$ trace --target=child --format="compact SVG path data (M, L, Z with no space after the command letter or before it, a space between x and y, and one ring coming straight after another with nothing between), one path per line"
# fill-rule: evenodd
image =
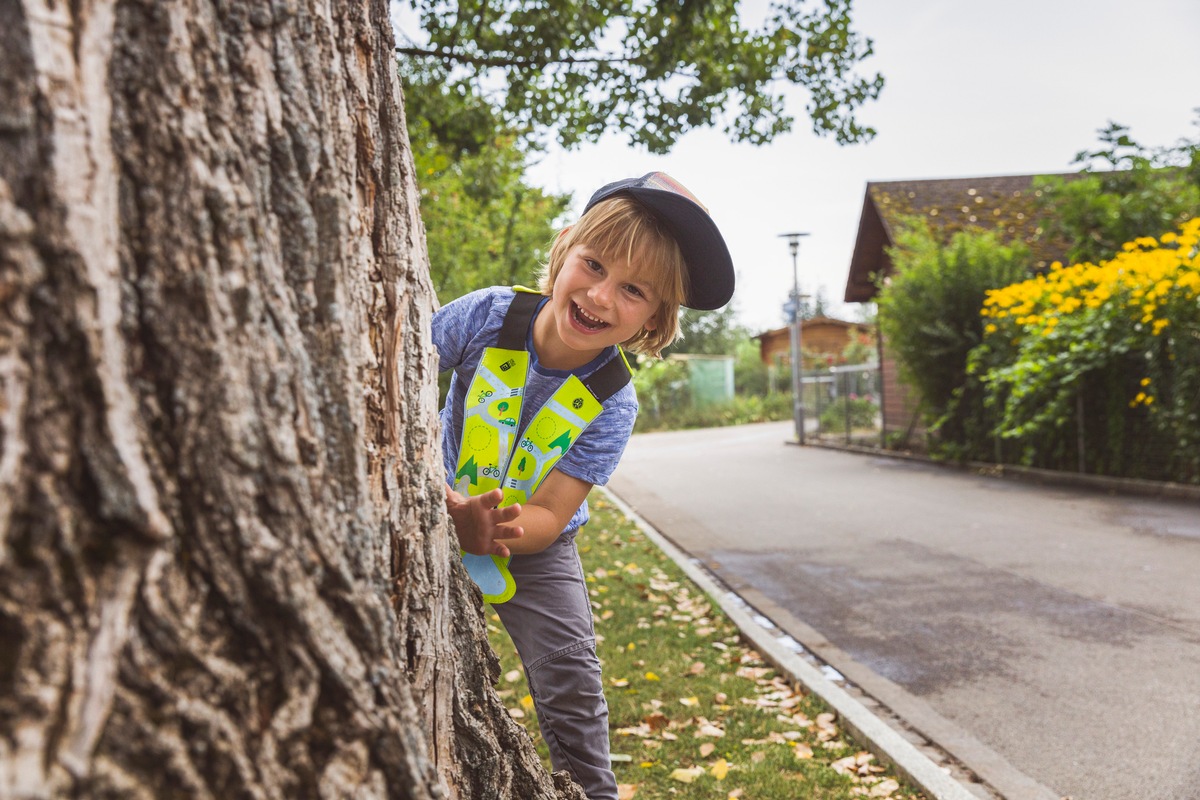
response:
M541 295L500 287L473 292L446 305L433 316L433 336L443 370L455 370L441 415L448 504L468 569L500 616L520 655L555 770L567 769L592 800L616 800L617 789L609 758L607 715L587 588L574 543L577 530L589 519L586 497L593 485L605 485L619 460L634 425L638 407L627 364L617 345L654 357L677 337L679 305L710 311L724 305L732 295L735 275L726 245L706 210L679 184L661 172L608 184L592 195L579 222L558 234L541 281Z

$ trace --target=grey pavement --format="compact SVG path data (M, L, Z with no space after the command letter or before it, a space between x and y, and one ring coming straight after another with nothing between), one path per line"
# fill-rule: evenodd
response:
M909 461L788 445L791 423L772 424L634 436L610 488L658 530L709 568L716 576L870 696L974 771L995 794L1012 799L1062 797L1078 800L1195 800L1200 797L1200 504L1119 496L977 475Z

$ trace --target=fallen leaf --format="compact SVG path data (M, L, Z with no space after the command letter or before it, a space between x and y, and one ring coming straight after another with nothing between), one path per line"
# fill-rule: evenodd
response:
M517 708L512 708L508 709L509 716L514 719L520 719L524 718L525 714L521 709Z
M766 753L763 751L756 751L751 754L751 761L756 764L762 762L766 757Z
M702 744L699 750L701 757L706 757L710 755L715 749L715 744L710 742Z
M855 756L847 756L831 763L830 767L840 774L847 775L857 772L858 765Z
M515 682L519 680L521 676L520 670L514 670L516 669L510 671L505 674L505 680L510 683Z
M677 781L689 784L706 772L702 766L695 766L690 768L677 768L670 774L670 778Z
M900 786L896 780L888 778L875 785L870 791L870 796L875 797L889 797L893 793L899 790Z
M692 696L690 697L680 698L680 703L686 706L697 706L699 701L697 697Z
M656 711L643 719L643 723L648 726L651 731L655 731L660 730L669 726L670 722L669 718L661 712Z
M738 788L738 789L731 790L727 796L727 800L737 800L744 795L744 789Z
M519 701L523 709L527 711L532 710L534 706L534 702L532 696L527 694Z
M633 800L636 794L637 784L618 784L618 800Z
M689 673L693 675L698 675L702 674L706 670L706 665L702 662L698 661L693 663L689 669Z
M605 610L601 615L601 620L607 621L613 617L615 612L611 610Z
M623 688L628 686L630 682L626 679L620 678L611 678L609 681L610 685L615 688Z
M796 743L794 749L795 757L799 759L804 760L813 758L813 751L811 747L804 743Z
M644 676L646 680L651 681L661 681L660 677L655 673L651 671L647 671Z
M714 702L723 705L727 703L728 697L726 693L722 692L717 692L714 696Z
M714 778L719 781L724 779L728 773L728 764L725 758L720 758L711 766L710 771Z
M710 723L700 724L694 735L697 738L706 736L717 737L725 737L725 731L719 727Z

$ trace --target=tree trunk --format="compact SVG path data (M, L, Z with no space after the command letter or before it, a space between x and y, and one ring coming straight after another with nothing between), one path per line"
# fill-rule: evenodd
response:
M572 783L546 774L530 744L491 690L499 667L487 644L477 591L464 578L443 506L434 360L428 338L432 297L385 2L241 2L193 0L0 0L0 797L423 798L583 797Z

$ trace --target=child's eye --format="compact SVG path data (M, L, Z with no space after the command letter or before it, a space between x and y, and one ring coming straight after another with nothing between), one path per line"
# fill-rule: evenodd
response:
M636 286L632 285L627 285L626 290L632 295L639 298L644 297L644 294L641 289Z
M591 259L584 259L585 263L589 269L595 272L599 272L602 268L600 264L596 261Z

